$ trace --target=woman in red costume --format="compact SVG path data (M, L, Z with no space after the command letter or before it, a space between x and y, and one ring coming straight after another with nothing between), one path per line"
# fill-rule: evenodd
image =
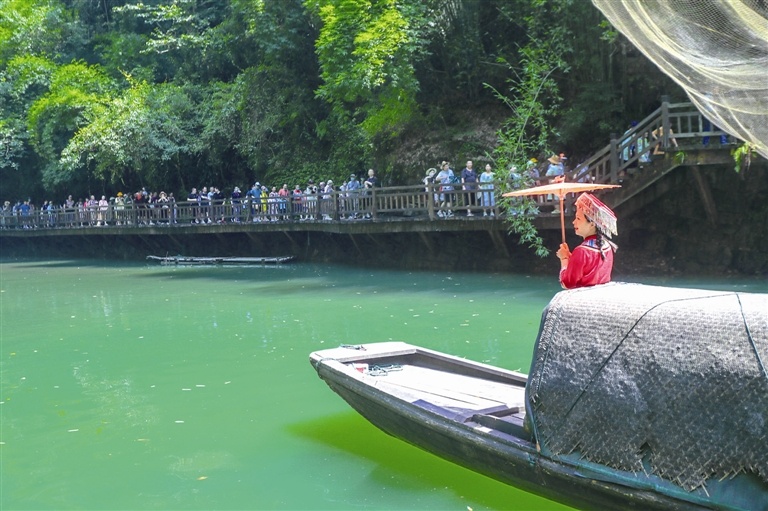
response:
M564 242L556 253L561 262L561 267L559 276L561 284L565 289L592 286L609 282L611 278L614 254L617 248L615 244L610 241L610 237L617 234L616 218L612 210L591 194L584 193L576 200L576 213L573 223L575 233L585 239L572 253Z

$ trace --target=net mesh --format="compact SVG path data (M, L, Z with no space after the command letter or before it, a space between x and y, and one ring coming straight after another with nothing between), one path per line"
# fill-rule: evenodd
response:
M543 454L558 455L577 452L583 458L625 471L652 473L690 490L706 485L708 480L726 478L748 471L756 475L764 484L768 484L768 375L764 361L768 360L768 295L735 293L615 283L557 293L544 313L528 383L529 411Z
M682 86L698 110L716 126L738 138L750 142L758 153L768 159L768 0L591 0L612 24L665 73Z

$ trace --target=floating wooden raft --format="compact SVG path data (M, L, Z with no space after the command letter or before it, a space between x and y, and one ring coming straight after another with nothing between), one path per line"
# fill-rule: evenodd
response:
M157 256L149 255L146 259L159 261L163 265L195 265L218 264L279 264L288 262L295 258L293 256L271 257L199 257L177 256Z

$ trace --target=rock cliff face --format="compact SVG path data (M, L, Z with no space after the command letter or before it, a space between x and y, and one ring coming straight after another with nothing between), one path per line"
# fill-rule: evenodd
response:
M529 249L519 244L516 235L500 235L495 241L486 231L371 234L342 234L326 232L294 232L189 234L175 231L166 235L115 235L39 236L1 236L0 255L4 258L91 258L143 260L149 255L226 256L272 256L295 255L299 261L435 271L470 271L556 274L560 264L553 254L542 260ZM679 169L664 178L664 191L656 199L625 218L618 207L620 237L615 240L620 248L615 260L614 279L619 280L628 275L754 275L764 279L768 274L768 164L762 161L738 175L732 168ZM560 243L559 229L540 232L547 245L554 250ZM568 243L572 247L580 241L570 228L570 218L566 218ZM702 185L711 198L706 207L702 198ZM701 180L696 180L693 172L699 172Z
M636 271L647 267L649 273L659 270L671 271L689 275L719 273L734 273L768 276L768 162L760 160L747 170L737 173L731 168L681 169L670 175L669 191L624 221L628 236L621 242L627 253L617 256ZM710 207L704 197L707 193L711 199ZM696 180L695 172L699 172L700 180Z

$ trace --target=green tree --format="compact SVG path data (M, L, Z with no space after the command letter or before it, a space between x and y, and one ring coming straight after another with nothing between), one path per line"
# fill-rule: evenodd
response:
M81 26L62 2L54 0L0 0L0 104L0 121L5 150L0 162L0 179L3 188L17 190L25 196L33 196L42 192L42 171L49 163L31 144L42 141L30 131L29 120L30 108L43 96L47 94L53 77L63 55L71 55L73 46L82 50L83 42ZM49 126L50 133L61 131Z
M153 66L157 81L170 81L179 77L193 81L197 81L211 79L207 69L223 48L216 48L217 27L231 14L229 2L200 2L196 0L174 0L170 2L128 3L111 9L119 27L124 23L128 28L127 32L133 32L142 36L143 46L139 53L152 56Z
M43 93L48 90L51 77L56 67L55 63L45 58L27 55L23 55L12 58L0 73L0 111L2 115L0 119L3 142L0 147L6 148L0 156L0 169L11 168L18 170L22 165L22 160L28 152L27 142L26 115L31 104Z
M114 84L103 72L99 66L89 66L81 61L56 67L51 76L49 90L30 106L27 117L27 128L29 132L31 145L41 160L43 167L42 173L44 186L51 189L73 180L75 176L59 165L61 152L68 143L70 138L85 122L84 114L100 104L109 101L115 88Z
M138 184L154 187L163 187L173 181L179 182L183 187L186 179L193 180L195 176L184 176L184 161L192 155L192 141L199 130L195 113L197 107L183 90L171 84L152 86L145 82L135 82L129 79L131 87L110 101L97 104L84 113L86 123L78 130L62 153L59 166L69 174L84 170L92 172L94 177L113 185L128 187ZM175 172L175 176L170 176L169 172Z
M65 23L65 10L63 4L55 0L0 0L0 67L16 56L55 54L62 43L62 34Z
M571 49L568 43L568 32L564 26L550 23L550 17L559 14L571 1L550 2L548 6L551 11L534 7L542 7L539 0L534 0L530 14L523 17L529 39L527 45L521 48L519 54L520 69L510 66L509 96L496 91L499 99L510 108L512 114L499 132L499 144L493 153L501 169L514 166L522 172L526 168L529 158L546 156L551 153L550 148L559 135L553 125L561 100L555 72L566 73L569 69L566 58ZM543 257L549 253L531 222L532 217L537 211L533 202L529 199L506 203L515 214L508 216L511 230L520 236L520 241L534 249L538 255Z
M416 95L420 86L415 76L414 63L425 55L426 41L421 37L428 20L426 8L420 0L398 2L394 0L307 0L306 6L318 16L322 24L316 45L323 83L317 89L317 95L331 105L337 119L348 119L360 128L368 139L387 138L396 135L417 111Z
M13 119L0 119L0 148L3 148L0 152L0 172L4 173L19 170L20 163L24 155L24 147L26 139L23 123Z

